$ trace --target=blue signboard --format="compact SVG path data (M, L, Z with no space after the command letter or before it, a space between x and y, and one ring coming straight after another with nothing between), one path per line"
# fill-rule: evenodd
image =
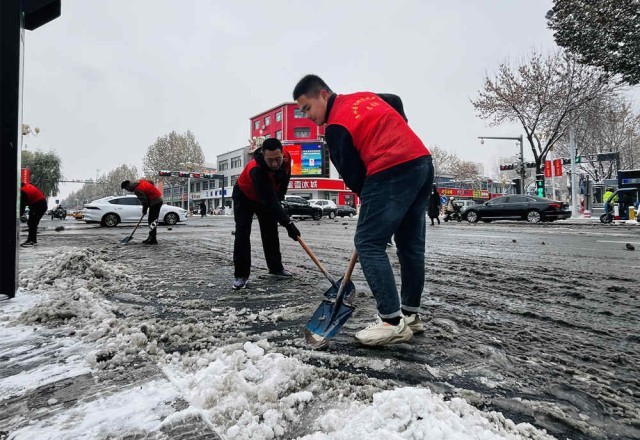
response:
M322 144L302 144L301 159L302 163L301 172L302 175L322 175Z

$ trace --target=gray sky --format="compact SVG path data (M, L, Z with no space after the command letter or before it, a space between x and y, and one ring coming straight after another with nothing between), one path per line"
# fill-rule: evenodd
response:
M427 145L437 144L467 160L489 163L497 156L515 155L517 148L510 140L479 143L476 136L518 136L523 131L515 125L492 128L476 117L469 99L476 96L486 73L493 74L500 62L525 60L534 49L548 53L556 48L543 16L552 5L552 0L368 0L314 1L110 0L106 1L62 0L62 17L35 31L26 33L23 121L42 130L39 136L23 139L30 150L54 150L62 157L64 177L68 179L92 178L124 163L142 168L142 158L155 139L174 130L180 133L190 129L198 139L209 163L220 153L248 144L250 116L290 99L294 85L305 73L318 73L338 94L365 90L400 94L411 125ZM61 198L80 187L74 183L61 186Z

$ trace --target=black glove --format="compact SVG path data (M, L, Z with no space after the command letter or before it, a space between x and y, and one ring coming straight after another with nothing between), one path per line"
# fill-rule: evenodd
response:
M143 207L142 212L142 216L146 215L148 210L148 207L144 206L146 207Z
M291 238L295 241L297 241L297 237L301 236L300 232L293 222L290 222L290 223L286 225L287 232L290 238Z

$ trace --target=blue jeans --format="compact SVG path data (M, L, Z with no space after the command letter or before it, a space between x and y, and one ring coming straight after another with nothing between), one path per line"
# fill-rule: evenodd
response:
M355 244L362 270L376 300L378 312L381 318L392 318L401 316L401 307L409 312L418 313L425 280L425 252L426 212L433 181L433 166L431 157L424 157L378 173L366 178L361 194L362 203L355 238ZM386 252L388 243L394 235L401 272L401 289L399 297L392 268Z

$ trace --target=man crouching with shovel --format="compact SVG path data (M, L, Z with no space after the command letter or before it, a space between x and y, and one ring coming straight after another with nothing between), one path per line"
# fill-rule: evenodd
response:
M133 182L126 180L121 183L121 188L134 193L142 203L142 216L146 215L147 211L149 212L148 220L149 230L149 235L142 243L150 245L154 245L158 244L157 239L157 230L158 220L163 201L161 192L157 189L152 181L141 179Z
M254 153L254 157L245 167L233 188L235 231L233 260L235 280L233 286L234 290L245 288L250 274L251 258L251 249L250 238L253 215L255 214L259 222L263 248L270 275L282 278L289 278L293 275L283 268L277 227L279 223L287 229L289 237L295 240L300 236L300 232L285 212L281 204L287 191L291 173L291 156L283 150L281 142L274 138L267 138Z
M360 195L362 201L355 237L355 246L363 272L377 303L379 319L354 335L364 345L376 346L408 341L414 333L423 331L424 327L418 315L425 278L424 256L425 252L426 212L433 179L433 167L430 152L408 125L399 96L364 92L341 95L335 94L322 79L315 75L307 75L299 81L294 90L293 97L305 115L319 126L326 124L325 139L330 152L331 160L349 188ZM394 236L401 269L401 291L399 296L390 262L386 252L388 241Z

